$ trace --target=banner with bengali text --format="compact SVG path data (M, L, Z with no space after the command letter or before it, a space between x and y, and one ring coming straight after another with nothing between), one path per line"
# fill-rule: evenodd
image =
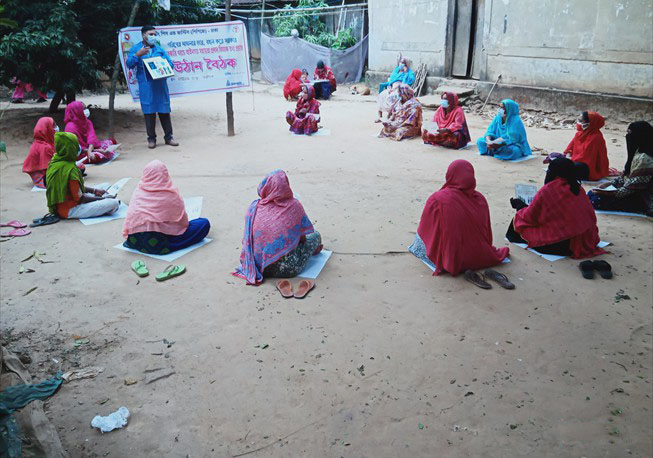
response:
M158 42L168 54L173 62L175 76L168 78L168 85L171 98L215 92L226 92L251 88L251 74L246 30L242 21L187 25L156 26ZM120 57L124 74L133 100L139 101L139 90L136 75L136 69L127 68L126 63L131 47L142 41L140 26L120 29L118 40Z

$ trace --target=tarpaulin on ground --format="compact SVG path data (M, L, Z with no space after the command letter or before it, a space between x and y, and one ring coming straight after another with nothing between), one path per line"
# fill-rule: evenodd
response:
M262 76L266 81L274 83L284 82L293 68L308 69L311 79L318 60L322 60L327 65L331 67L338 83L356 82L360 81L368 50L368 36L354 46L344 50L336 50L312 44L300 38L292 37L273 37L261 33L261 66Z
M171 97L202 94L209 92L223 92L251 88L251 74L246 30L242 21L186 25L156 26L157 40L173 61L176 76L167 79ZM118 38L120 58L130 92L134 101L139 100L138 85L136 77L136 69L128 69L126 63L130 48L143 40L139 27L121 28Z

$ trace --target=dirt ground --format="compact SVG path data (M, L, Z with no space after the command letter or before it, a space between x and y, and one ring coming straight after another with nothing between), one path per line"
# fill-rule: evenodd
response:
M652 456L652 224L645 218L597 215L602 239L613 243L604 259L613 264L615 279L584 281L573 259L552 263L511 244L511 263L498 267L517 284L516 290L480 290L460 277L436 276L408 252L426 198L442 185L448 163L462 157L474 164L479 189L489 200L496 246L506 246L503 236L513 214L509 201L516 183L543 183L542 160L507 163L478 155L476 148L456 152L425 145L419 139L399 143L374 137L378 131L373 100L347 94L344 87L322 106L323 124L332 135L308 138L290 136L283 115L290 107L277 86L257 85L255 91L234 94L236 137L226 137L224 94L173 99L173 124L180 147L147 148L140 108L125 94L117 97L121 157L108 166L88 167L88 185L132 177L119 196L127 202L146 163L156 158L164 161L183 196L204 196L203 216L210 218L212 243L179 259L189 270L184 276L164 283L137 278L128 267L137 256L112 248L120 242L123 219L86 227L76 220L34 229L31 235L1 243L0 327L7 345L31 356L30 370L37 380L59 371L98 365L105 369L97 378L69 382L45 407L71 457L238 457L471 457L482 456L593 457ZM317 287L304 301L282 299L271 281L255 288L230 275L239 259L245 212L263 175L276 168L286 169L293 187L333 255L317 282ZM45 194L34 192L20 166L31 142L33 125L47 107L32 103L8 108L0 130L10 153L1 159L1 219L29 221L46 212ZM552 151L563 150L574 131L528 128L530 145ZM126 428L103 435L90 427L91 418L114 411L124 405L133 413ZM612 167L622 168L625 161L625 127L608 122L605 132ZM490 118L467 115L473 139L482 134ZM92 111L99 137L106 134L106 111ZM167 264L144 257L152 273L160 272ZM107 95L81 98L106 109ZM173 370L175 374L148 384L152 376ZM36 259L20 262L34 251L47 253ZM21 264L36 272L19 274ZM63 111L54 116L63 128Z

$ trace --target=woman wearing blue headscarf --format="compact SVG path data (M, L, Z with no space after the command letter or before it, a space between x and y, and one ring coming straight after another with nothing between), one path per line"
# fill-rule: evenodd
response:
M387 82L381 83L379 87L379 93L382 93L388 86L392 86L396 82L398 82L406 84L410 86L414 83L415 79L415 74L410 68L410 60L404 57L399 60L398 65L393 71L389 78Z
M528 143L525 128L522 121L519 116L519 105L512 100L508 99L501 100L501 105L496 116L495 116L483 137L477 140L478 149L481 155L489 155L502 160L514 160L532 154L531 149Z

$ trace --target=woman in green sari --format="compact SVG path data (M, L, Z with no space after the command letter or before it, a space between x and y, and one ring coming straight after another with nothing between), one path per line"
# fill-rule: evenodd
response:
M75 164L79 150L79 143L75 134L64 132L55 133L55 153L49 164L46 174L46 191L47 203L50 213L59 217L69 219L94 217L114 213L121 203L102 189L96 189L85 186L82 173Z

